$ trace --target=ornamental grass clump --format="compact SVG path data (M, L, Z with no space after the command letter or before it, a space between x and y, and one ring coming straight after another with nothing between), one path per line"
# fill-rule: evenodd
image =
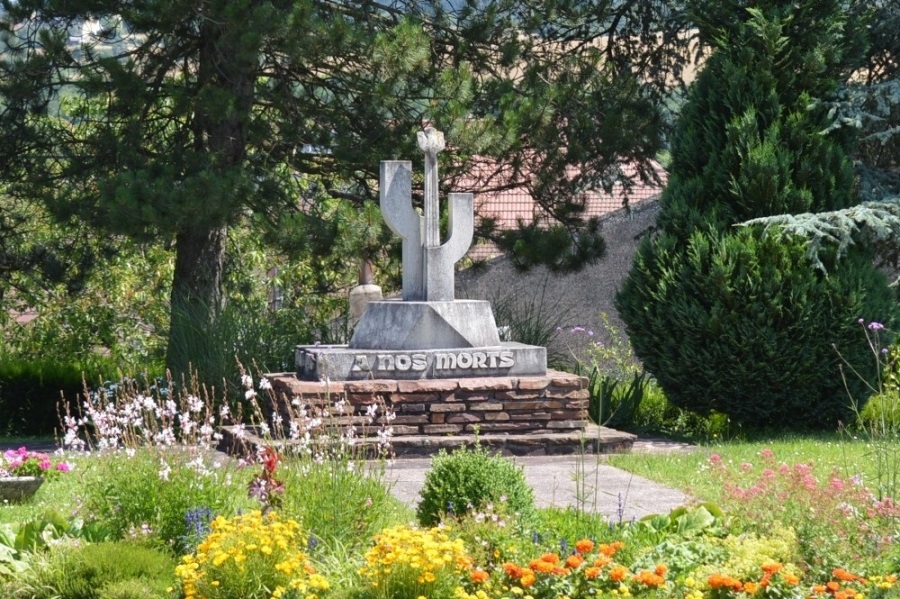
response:
M432 458L431 467L426 475L421 494L422 498L417 511L417 518L422 525L430 526L438 523L443 515L460 515L472 510L482 510L488 503L505 504L508 514L516 514L518 521L527 522L534 516L534 497L532 489L526 480L522 467L498 454L492 454L487 448L477 442L472 449L463 447L450 453L442 450Z
M365 564L359 571L371 591L371 596L381 599L416 599L423 597L439 599L452 597L461 580L472 567L473 563L461 539L450 539L447 526L423 529L402 525L384 530L374 538L374 545L365 553Z
M312 599L319 597L329 589L329 583L322 575L317 574L300 547L306 547L306 540L299 524L293 520L283 520L274 512L264 515L258 510L229 519L219 516L211 524L211 532L198 546L196 552L184 557L181 564L176 569L176 575L180 579L185 599L274 599L293 597Z

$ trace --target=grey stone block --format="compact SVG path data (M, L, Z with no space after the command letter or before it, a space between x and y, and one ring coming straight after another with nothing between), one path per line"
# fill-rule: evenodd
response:
M411 350L496 346L501 345L490 303L485 301L462 300L439 302L419 302L388 300L369 303L363 316L358 325L348 346L355 349Z

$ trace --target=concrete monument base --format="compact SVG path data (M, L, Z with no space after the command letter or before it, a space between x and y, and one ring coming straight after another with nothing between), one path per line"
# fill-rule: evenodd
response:
M546 374L546 348L508 342L486 347L471 347L448 349L391 350L383 349L356 349L350 346L298 346L296 353L297 374L300 379L315 381L358 381L376 379L412 380L425 379L451 379L475 377L542 375Z

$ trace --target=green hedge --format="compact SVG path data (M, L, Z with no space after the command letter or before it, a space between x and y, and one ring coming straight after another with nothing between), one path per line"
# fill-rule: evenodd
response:
M83 378L81 369L77 365L29 361L6 358L0 358L0 436L44 436L51 435L60 428L57 406L63 396L67 401L74 402L83 390Z

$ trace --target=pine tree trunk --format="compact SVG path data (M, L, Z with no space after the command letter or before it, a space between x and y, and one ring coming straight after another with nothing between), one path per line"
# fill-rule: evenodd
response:
M222 285L227 231L227 226L206 227L198 226L179 232L176 237L176 248L175 267L170 300L170 325L166 363L171 372L177 376L188 373L189 366L202 371L209 370L217 355L221 355L222 349L215 347L219 340L215 334L217 321L223 307Z
M200 103L194 122L195 144L215 158L212 168L221 173L221 180L240 180L232 175L243 166L247 150L246 125L251 116L258 65L258 48L252 41L249 45L243 35L247 23L239 16L257 6L259 0L245 0L242 11L221 0L209 5L208 17L200 31L197 86L215 91L210 96L231 99L226 107L210 101ZM176 375L186 373L189 366L195 369L202 379L217 383L232 373L235 357L225 345L230 340L222 333L219 318L224 302L222 285L228 225L219 223L198 224L183 229L176 235L176 260L171 299L171 314L167 366ZM209 198L214 202L237 206L242 201L233 195L241 193L236 189L226 192L233 197Z

